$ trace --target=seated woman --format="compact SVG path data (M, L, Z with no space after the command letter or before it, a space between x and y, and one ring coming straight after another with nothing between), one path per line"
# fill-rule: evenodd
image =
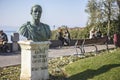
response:
M69 46L70 44L70 39L71 41L69 30L68 32L67 26L64 33L64 37L66 45Z
M61 43L60 47L64 46L64 40L63 33L63 29L59 28L56 36L57 38Z
M0 52L6 52L8 47L6 46L8 45L6 45L8 41L8 37L7 37L6 33L3 32L3 30L0 30Z

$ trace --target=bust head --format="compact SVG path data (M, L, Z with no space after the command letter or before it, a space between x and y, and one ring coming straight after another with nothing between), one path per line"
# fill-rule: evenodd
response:
M31 9L31 14L33 18L33 19L37 20L40 19L42 11L42 7L39 5L34 5Z

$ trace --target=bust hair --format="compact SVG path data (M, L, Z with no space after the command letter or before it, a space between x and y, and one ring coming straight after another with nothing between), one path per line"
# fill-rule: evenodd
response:
M33 11L33 8L36 7L40 9L40 10L42 14L42 7L39 5L34 5L33 7L32 5L31 11L31 15Z

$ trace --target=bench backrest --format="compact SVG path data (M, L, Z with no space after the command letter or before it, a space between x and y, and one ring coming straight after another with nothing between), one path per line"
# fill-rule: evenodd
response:
M103 38L99 38L87 39L81 39L76 41L75 46L83 45L92 44L105 44L107 40L107 37L101 37Z

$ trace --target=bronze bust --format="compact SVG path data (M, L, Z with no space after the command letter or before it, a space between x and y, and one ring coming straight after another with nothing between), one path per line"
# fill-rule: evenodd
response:
M46 24L40 22L41 15L42 11L42 9L40 5L34 5L31 9L31 13L33 20L34 21L29 22L31 21L29 21L21 26L19 30L19 33L25 37L28 39L26 40L31 40L37 42L42 41L46 41L50 38L51 34L51 32L50 27Z

